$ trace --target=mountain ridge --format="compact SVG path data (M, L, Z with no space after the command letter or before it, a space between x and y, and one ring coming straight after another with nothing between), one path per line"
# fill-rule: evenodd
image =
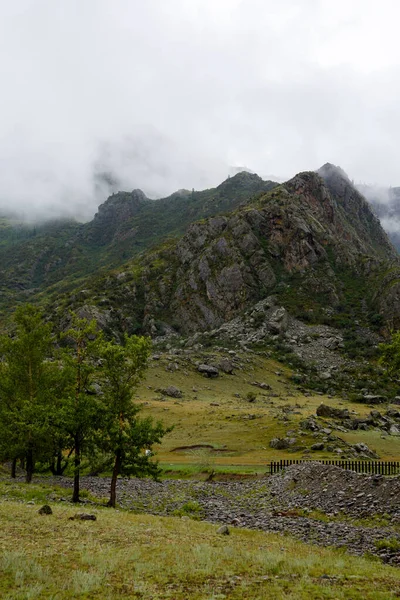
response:
M400 298L400 262L396 252L368 204L347 178L330 168L323 171L325 178L315 172L302 172L286 183L259 195L226 215L217 215L191 224L181 238L163 243L122 268L97 280L84 297L76 297L60 307L61 314L67 307L85 307L86 314L92 315L111 331L139 332L155 335L173 331L187 334L214 329L237 316L245 309L272 294L291 313L314 322L329 322L340 327L357 319L367 325L378 315L387 323L397 323Z

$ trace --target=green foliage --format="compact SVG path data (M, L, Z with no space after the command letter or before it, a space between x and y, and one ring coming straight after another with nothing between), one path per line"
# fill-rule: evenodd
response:
M380 358L380 363L384 365L387 369L390 375L399 375L400 367L400 331L393 333L392 338L390 343L382 344L379 347L381 355Z
M375 541L375 545L377 549L388 550L391 552L399 552L400 550L400 542L398 539L394 538L386 538L384 539Z
M178 509L176 509L172 512L173 516L179 516L177 517L187 516L195 520L200 519L203 512L202 508L197 501L189 500Z
M92 388L96 371L96 361L102 336L97 330L96 322L79 318L73 313L71 326L62 337L71 345L63 351L63 358L66 387L59 413L59 429L68 436L74 455L74 483L73 502L79 502L79 484L82 453L89 450L94 445L94 433L101 424L99 418L99 404L98 399Z
M106 341L98 331L95 321L89 322L72 314L70 328L60 337L65 346L58 354L55 361L54 342L50 324L45 324L39 310L29 305L17 310L15 315L16 331L14 338L3 335L0 339L0 458L15 460L20 457L26 459L27 481L31 480L35 461L49 462L55 474L62 474L66 466L65 449L74 454L74 482L73 501L78 502L80 498L79 487L82 457L92 454L99 464L100 452L105 466L108 456L114 462L112 490L110 504L115 507L115 484L119 474L157 477L159 473L158 465L152 458L151 448L169 430L147 418L139 418L140 406L134 403L132 397L133 391L144 376L151 348L149 338L124 336L123 345Z
M49 359L53 354L53 341L50 325L44 323L42 315L38 309L29 304L16 310L14 319L16 330L14 337L0 336L0 353L1 357L0 368L0 452L3 460L22 458L26 461L27 481L31 479L37 459L51 455L52 451L51 437L50 433L54 425L53 416L53 397L59 393L62 386L58 365Z
M101 429L98 433L97 444L106 454L113 455L114 459L109 506L115 506L116 500L116 482L119 474L140 476L147 475L157 478L159 474L158 465L151 458L151 448L154 443L159 443L164 434L168 431L159 422L154 424L151 418L139 418L138 413L142 410L140 406L132 401L133 391L144 375L151 347L149 338L131 336L125 336L123 346L115 343L102 341L99 347L99 355L101 362Z

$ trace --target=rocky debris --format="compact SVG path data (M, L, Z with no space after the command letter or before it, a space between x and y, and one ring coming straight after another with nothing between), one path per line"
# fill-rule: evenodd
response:
M321 417L330 417L342 419L349 417L349 413L348 409L340 409L326 405L322 403L317 409L316 414Z
M155 482L148 479L119 479L118 484L118 500L122 508L159 515L172 515L189 501L195 501L201 508L202 519L215 523L290 534L306 542L346 548L350 552L361 555L367 552L372 553L389 563L400 564L400 555L381 547L386 539L396 539L400 544L400 535L396 528L400 523L400 507L398 501L400 494L400 477L387 478L379 475L362 475L333 466L310 462L290 466L278 474L253 480L220 482L208 482L169 480ZM110 482L109 478L82 477L82 486L100 499L108 494ZM63 477L54 479L54 484L71 487L71 479ZM351 518L368 520L365 525L353 525ZM325 516L321 521L309 511L322 511ZM377 525L377 516L381 519L382 525Z
M43 505L38 511L39 514L42 515L49 515L53 514L53 512L50 506L46 504L47 505Z
M343 348L344 346L344 342L342 337L340 336L333 336L335 337L331 337L324 339L323 344L325 347L331 350L335 350L339 348Z
M171 362L167 364L166 369L168 371L173 372L179 370L179 366L177 362Z
M355 444L354 443L353 447L356 451L357 452L367 457L377 459L380 457L365 444L365 443L360 442Z
M90 521L96 521L97 519L96 515L92 514L84 513L76 513L76 514L70 517L69 516L69 520L73 520Z
M267 321L267 327L270 332L275 335L285 332L288 326L289 319L288 318L288 314L285 308L279 307L273 311L271 315Z
M155 390L157 391L164 395L174 398L182 398L183 395L181 390L174 386L169 386L169 387L161 389Z
M308 418L300 422L300 427L305 430L316 431L318 431L320 428L316 421L312 418Z
M205 376L211 378L220 376L219 375L219 369L214 366L213 366L206 364L199 364L197 368L197 371Z

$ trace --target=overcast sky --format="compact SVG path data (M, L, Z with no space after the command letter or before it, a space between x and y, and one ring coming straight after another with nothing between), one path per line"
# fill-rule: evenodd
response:
M112 174L121 189L142 188L150 197L164 196L181 187L200 189L216 185L226 177L231 167L246 166L262 175L289 177L299 171L315 169L328 161L340 165L354 180L400 186L400 45L398 41L400 2L393 0L0 0L0 206L47 211L51 216L61 212L92 216L105 193L95 176L104 171Z

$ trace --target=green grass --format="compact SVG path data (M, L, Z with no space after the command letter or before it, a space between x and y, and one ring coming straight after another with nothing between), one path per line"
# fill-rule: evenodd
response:
M300 422L314 414L321 402L341 408L348 408L354 417L367 415L372 409L364 404L343 401L340 397L330 398L320 395L305 396L291 379L292 371L274 359L252 353L237 353L245 368L236 370L234 375L221 374L217 379L204 378L184 355L169 355L165 352L160 360L152 361L145 380L137 392L136 399L143 402L144 413L162 421L167 425L174 425L173 431L166 436L157 450L157 456L164 471L175 471L184 476L213 471L260 473L271 460L279 460L285 458L299 459L303 457L327 459L339 458L337 454L323 450L304 455L302 449L296 452L272 449L269 445L272 438L288 436L288 431L295 431L299 446L308 448L317 441L309 431L300 437L297 433ZM398 438L387 436L386 440L381 439L382 432L371 431L333 432L338 436L352 443L363 441L372 449L376 449L383 460L395 460L399 457ZM220 353L212 348L192 356L193 361L218 362ZM181 399L164 397L155 390L174 385L184 393ZM272 390L263 390L252 385L252 381L265 382L271 386ZM179 370L167 371L170 362L178 362ZM211 449L197 449L189 447L204 444L211 445ZM248 392L256 394L255 402L248 402ZM183 445L189 448L179 450Z
M400 594L400 570L383 565L373 559L352 557L341 551L304 544L285 536L231 528L230 536L219 536L214 525L178 518L160 518L95 508L97 522L68 521L76 510L69 505L53 504L53 516L38 516L38 506L9 502L0 502L0 597L5 600L34 599L113 599L117 598L191 600L244 599L248 600L275 599L390 600Z

